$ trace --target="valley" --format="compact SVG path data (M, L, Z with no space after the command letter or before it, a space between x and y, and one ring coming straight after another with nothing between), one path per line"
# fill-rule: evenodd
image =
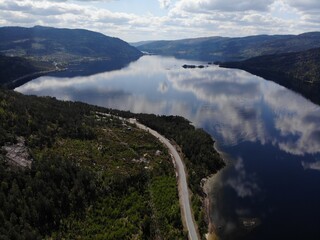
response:
M141 41L133 47L124 41L95 32L79 29L64 29L36 26L31 28L13 27L2 27L0 45L0 136L0 167L1 179L0 204L1 238L52 239L205 239L210 223L210 231L222 239L271 239L268 229L283 225L277 232L279 237L318 239L318 204L320 197L313 182L318 179L319 137L319 106L308 101L308 99L319 105L319 32L311 32L295 35L259 35L244 37L212 37L164 41ZM178 174L178 183L170 153L163 143L170 147L175 146L182 159L186 171ZM148 131L128 122L128 118L134 118L147 127ZM189 192L182 203L178 201L181 188ZM287 218L294 206L299 206L294 213L296 222ZM290 229L298 224L301 232L290 235ZM144 56L141 51L153 54ZM285 171L287 180L282 180Z

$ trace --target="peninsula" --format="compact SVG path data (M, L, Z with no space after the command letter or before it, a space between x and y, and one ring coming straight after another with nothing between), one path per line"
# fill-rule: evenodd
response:
M72 239L76 237L91 238L117 239L136 236L153 238L160 235L164 239L198 239L197 229L192 218L193 212L201 237L207 232L207 224L204 218L203 194L200 185L201 179L216 171L225 164L215 151L211 137L202 130L194 128L186 119L175 116L168 117L144 114L136 114L98 107L82 103L64 102L48 97L27 96L7 90L0 90L1 147L0 158L0 168L3 178L0 193L3 199L0 215L4 223L0 229L1 234L10 238L22 234L37 239L47 237ZM132 117L164 134L182 147L182 152L177 153L168 140L149 129L149 133L113 115ZM177 182L170 152L173 154L178 172L183 214L187 226L184 232L181 215ZM17 154L23 165L16 161L12 153L16 149L23 149L23 155ZM184 169L179 155L185 155L186 173ZM178 127L184 129L178 138ZM189 196L188 186L193 194ZM163 143L170 148L169 153ZM7 154L10 148L10 158ZM23 219L18 222L13 219Z

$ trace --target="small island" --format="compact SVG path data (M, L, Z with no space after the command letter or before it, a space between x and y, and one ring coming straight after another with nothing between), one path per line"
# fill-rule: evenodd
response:
M192 65L184 64L182 67L185 69L193 69L197 68L202 69L206 67L207 67L209 66L199 65Z

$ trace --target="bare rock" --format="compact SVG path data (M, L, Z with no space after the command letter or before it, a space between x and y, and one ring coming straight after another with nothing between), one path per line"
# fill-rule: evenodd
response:
M3 146L2 149L4 149L6 152L6 159L10 165L25 168L30 168L32 163L32 160L29 153L27 148L25 145L25 140L23 137L19 137L18 139L17 137L17 144L7 145Z

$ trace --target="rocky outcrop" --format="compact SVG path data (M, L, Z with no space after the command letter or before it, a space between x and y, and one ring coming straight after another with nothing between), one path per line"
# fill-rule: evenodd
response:
M25 168L30 168L32 163L32 160L29 153L28 149L25 144L25 140L23 137L19 137L16 144L10 144L12 145L7 144L1 148L6 152L6 159L9 165Z

